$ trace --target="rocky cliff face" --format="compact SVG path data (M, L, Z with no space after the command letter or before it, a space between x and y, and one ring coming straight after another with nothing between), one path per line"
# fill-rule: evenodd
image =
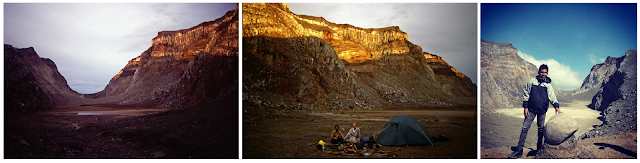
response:
M464 74L458 71L453 67L449 65L439 56L425 52L423 52L426 60L429 66L434 72L435 75L443 90L448 94L459 96L471 97L475 97L477 93L477 89L476 85L471 82L471 79Z
M522 102L522 93L525 83L531 78L537 76L537 68L532 64L524 60L517 55L517 49L509 43L500 43L483 40L481 42L481 81L482 85L481 96L481 108L502 108L513 107Z
M202 23L192 28L175 31L161 31L152 41L152 46L139 56L131 60L118 74L114 76L104 90L97 93L84 96L96 99L101 98L108 98L123 104L132 103L159 102L168 107L179 107L214 100L226 95L233 89L237 90L238 60L238 19L237 10L227 12L223 17L214 21Z
M421 48L408 41L407 35L397 27L392 27L377 29L364 29L345 24L334 24L320 17L294 15L286 4L255 4L243 4L243 99L255 104L271 106L278 105L289 106L308 105L313 108L326 108L331 109L348 108L369 109L386 105L406 104L411 105L457 105L462 104L475 105L475 86L467 77L453 69L443 61L428 62ZM442 71L433 71L432 66ZM445 87L442 82L449 82Z
M607 57L604 63L594 65L590 71L589 75L585 78L582 85L578 89L571 91L567 91L568 93L561 99L574 100L591 100L598 92L605 82L606 83L609 79L609 77L613 75L617 70L619 65L623 58Z
M596 110L602 111L602 116L603 124L585 134L584 138L607 135L606 136L617 134L619 132L624 132L637 130L637 50L627 50L624 56L618 57L608 57L604 63L595 65L591 73L601 77L600 88L594 88L597 92L592 99L592 103L588 106ZM605 69L608 71L596 71L600 69ZM587 78L584 82L587 83Z
M31 112L49 108L55 105L64 105L71 101L79 98L80 94L70 89L64 77L58 72L57 67L53 61L47 58L41 58L32 47L28 48L16 48L10 45L4 44L4 81L5 113Z

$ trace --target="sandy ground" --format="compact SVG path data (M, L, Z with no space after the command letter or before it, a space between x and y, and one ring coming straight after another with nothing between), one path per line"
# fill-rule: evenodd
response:
M494 111L482 111L481 117L481 158L506 158L507 156L517 144L524 117L522 113L523 108L511 108L507 109L498 109ZM637 137L628 135L636 133L621 133L621 135L606 138L582 140L579 144L581 145L584 152L589 153L594 153L587 158L634 158L620 151L630 150L635 152L637 149L636 145ZM592 129L593 125L599 125L603 121L598 120L599 112L590 109L585 106L589 103L585 101L574 101L562 104L560 107L564 114L568 114L575 118L579 125L579 129L575 135L582 135L588 130ZM537 134L537 127L534 123L529 130L525 144L524 154L523 158L535 158L529 152L536 150ZM546 120L555 114L552 107L547 113ZM607 144L611 146L604 146L601 144Z
M262 109L251 106L243 106L243 143L243 158L368 158L370 157L347 156L327 154L310 145L322 140L328 142L331 131L335 125L341 126L342 133L346 134L352 123L356 122L363 135L368 137L381 130L384 125L393 117L404 114L413 116L425 125L430 135L436 137L441 134L450 138L451 142L437 142L433 145L393 147L383 146L380 150L392 151L400 158L477 158L477 136L475 109L457 109L451 108L447 110L441 108L437 109L407 110L354 111L320 111L298 110L279 110L275 108Z
M581 135L590 130L594 128L592 127L594 126L602 124L602 121L596 119L600 116L600 112L589 108L587 106L591 101L574 101L567 103L563 104L560 108L563 114L567 114L574 118L578 122L579 128L575 135ZM515 108L499 109L496 111L497 113L517 118L524 119L523 108ZM555 114L555 110L551 106L545 118L545 123ZM534 124L537 122L534 120Z

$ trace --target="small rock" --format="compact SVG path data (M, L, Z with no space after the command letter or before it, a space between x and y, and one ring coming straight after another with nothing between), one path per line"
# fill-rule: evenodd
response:
M161 151L157 151L159 152L150 153L154 156L154 158L162 157L166 155L167 154Z
M30 144L23 140L20 140L21 144L27 145L30 146Z

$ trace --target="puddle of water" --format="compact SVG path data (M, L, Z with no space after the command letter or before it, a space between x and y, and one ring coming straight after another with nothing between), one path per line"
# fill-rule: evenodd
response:
M139 115L137 114L127 114L111 113L101 113L85 112L80 112L76 114L79 115Z
M103 113L92 113L84 112L80 112L76 114L79 115L111 115L113 114Z
M584 107L583 103L571 103L569 107L561 107L562 114L567 114L575 119L579 126L579 130L575 134L579 136L592 129L594 125L599 125L603 122L597 119L600 115L599 111L594 110ZM501 114L518 118L524 119L523 108L508 108L506 109L498 109L497 112ZM555 110L552 108L550 108L547 113L547 115L545 118L545 122L549 120L555 114Z

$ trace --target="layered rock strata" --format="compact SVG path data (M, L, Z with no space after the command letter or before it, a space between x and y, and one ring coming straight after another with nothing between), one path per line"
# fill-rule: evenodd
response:
M318 108L322 106L339 109L350 108L369 109L386 105L404 104L411 105L430 105L445 106L465 104L474 105L475 101L474 85L466 76L457 74L445 61L431 62L435 67L443 67L442 77L438 78L420 47L408 41L407 34L396 27L376 29L366 29L344 24L331 23L320 17L297 15L291 12L286 4L271 4L253 3L243 5L243 99L255 104L268 106L279 105L296 106L304 104ZM274 102L275 101L294 101L291 103ZM443 81L450 85L442 87ZM455 85L459 83L468 85Z
M524 60L517 55L518 51L511 43L500 43L483 40L481 42L481 61L480 65L481 69L481 81L482 85L481 96L481 108L506 108L516 106L522 102L522 92L524 86L529 79L537 75L537 70L536 66Z
M152 46L139 56L131 60L118 74L113 77L103 91L85 96L91 98L110 98L122 104L134 103L159 102L168 107L175 107L191 105L220 98L229 94L233 89L237 90L238 60L238 10L228 11L224 16L213 21L202 23L192 28L175 31L161 31L152 41Z
M439 56L425 52L423 52L426 60L429 66L433 71L443 90L448 94L460 96L471 97L476 97L477 89L476 85L471 82L471 79L464 74L458 71L453 67L446 62Z

